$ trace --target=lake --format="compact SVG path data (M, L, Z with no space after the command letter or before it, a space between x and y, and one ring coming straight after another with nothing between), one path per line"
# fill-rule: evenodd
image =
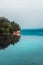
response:
M23 35L25 36L21 35L21 37L19 41L13 45L11 43L7 48L3 49L0 49L0 65L43 65L43 36L32 36L28 35L28 36Z

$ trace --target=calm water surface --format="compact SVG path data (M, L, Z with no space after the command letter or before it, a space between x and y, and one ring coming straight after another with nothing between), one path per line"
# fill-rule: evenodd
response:
M0 50L0 65L43 65L43 36L21 36L21 38L19 42L14 45L9 45L7 48Z

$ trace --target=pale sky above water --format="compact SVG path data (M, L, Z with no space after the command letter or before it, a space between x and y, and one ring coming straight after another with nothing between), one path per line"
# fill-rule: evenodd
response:
M21 28L24 28L22 29L27 28L25 29L29 28L27 29L34 28L43 28L43 0L0 0L0 16L4 16L8 18L9 19L14 20L18 23L20 24Z

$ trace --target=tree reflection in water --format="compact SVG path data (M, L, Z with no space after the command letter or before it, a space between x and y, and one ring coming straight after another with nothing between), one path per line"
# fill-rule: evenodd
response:
M14 44L13 45L19 41L20 37L21 36L16 36L10 35L6 35L2 36L1 34L0 39L0 49L4 49L7 48L10 44Z

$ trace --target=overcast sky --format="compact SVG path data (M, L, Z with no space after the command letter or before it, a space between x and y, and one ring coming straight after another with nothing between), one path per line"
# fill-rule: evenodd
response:
M43 28L43 0L0 0L0 16L4 16L11 20L15 20L16 22L20 24L21 28L29 28L27 29L34 28Z

